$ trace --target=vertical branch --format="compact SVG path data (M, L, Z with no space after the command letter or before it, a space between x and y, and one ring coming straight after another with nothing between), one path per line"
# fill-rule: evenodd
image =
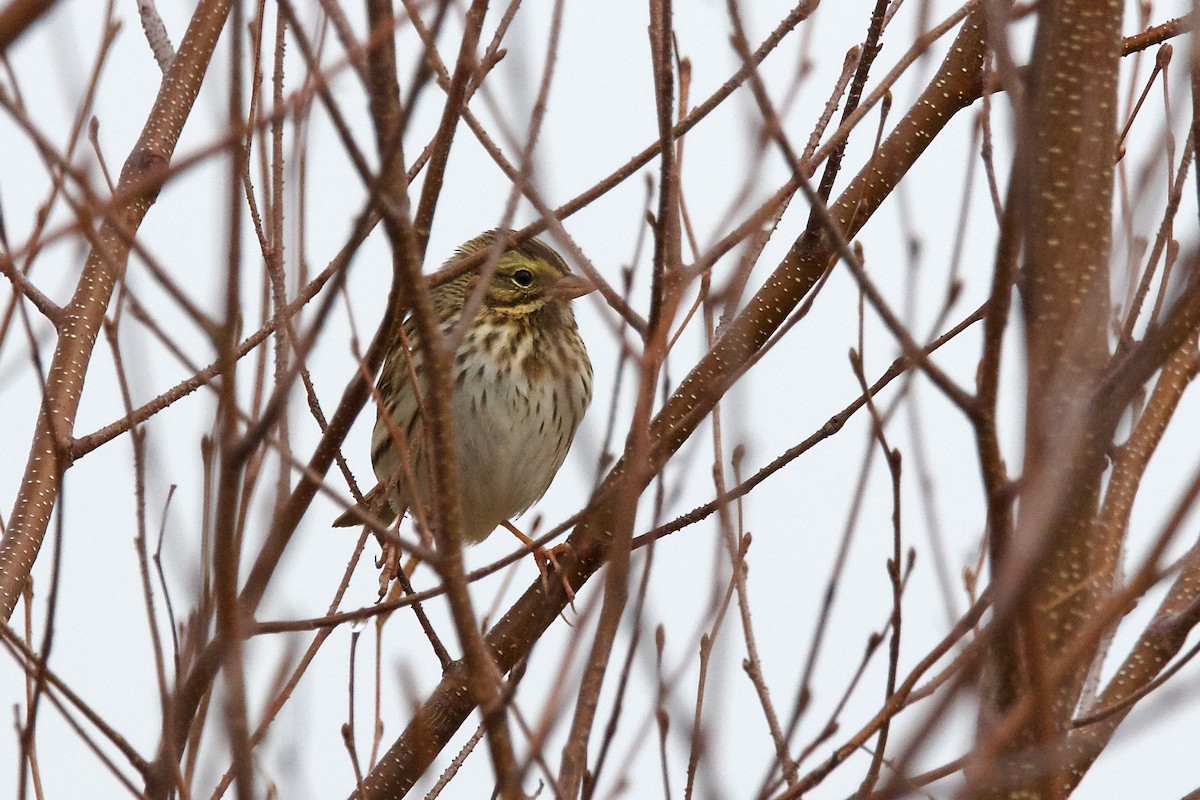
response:
M243 655L243 621L238 589L241 538L238 534L238 522L244 507L243 479L247 460L254 451L254 443L238 435L239 423L236 360L233 355L241 316L241 232L240 179L247 164L248 150L241 137L236 137L229 155L228 242L224 323L218 333L217 348L221 359L217 430L218 462L212 557L216 608L216 632L227 643L223 653L223 667L228 685L225 701L226 726L236 779L238 800L249 800L254 796L253 769L247 720ZM231 131L239 128L242 112L242 7L239 1L233 9L228 119Z
M476 67L476 54L488 0L473 0L466 14L464 33L439 126L434 138L435 146L426 167L422 191L414 219L414 226L422 254L429 236L437 203L442 186L450 149L459 120L463 112L471 77ZM370 0L373 5L380 0Z
M1009 647L1003 635L992 650L989 693L982 712L983 728L1022 694L1041 695L1038 712L1007 744L1001 758L1032 747L1041 751L1062 737L1081 691L1089 659L1051 685L1046 660L1081 626L1101 593L1110 587L1120 541L1091 538L1101 476L1116 419L1101 420L1088 413L1110 359L1107 343L1113 164L1117 147L1116 100L1122 2L1063 1L1041 5L1028 92L1018 124L1018 148L1008 215L1014 216L997 264L1022 258L1021 298L1025 325L1027 384L1025 451L1020 514L1011 542L993 541L998 616L1002 625L1010 613L1018 647ZM1059 797L1062 782L1027 752L1003 770L1008 789L977 787L986 796L1007 796L1013 783L1028 791ZM997 350L999 333L993 320L989 327L988 351ZM1005 292L1006 265L997 269L996 293ZM995 363L988 363L989 381L994 380Z
M1079 729L1072 733L1066 753L1070 761L1065 779L1068 786L1074 786L1102 751L1136 702L1154 687L1155 677L1170 675L1166 667L1182 648L1190 634L1200 622L1200 546L1194 543L1188 553L1178 562L1179 573L1155 614L1098 699L1090 718L1077 722ZM1193 508L1200 491L1200 473L1186 491L1165 529L1168 533L1178 530L1185 514Z
M505 703L501 690L501 674L487 650L477 624L464 574L454 453L454 433L450 413L451 384L448 357L441 345L442 334L420 269L453 138L464 103L487 6L486 0L475 0L468 11L454 73L426 172L415 218L409 223L408 186L401 139L402 111L399 100L394 35L386 35L368 52L369 93L382 164L383 201L399 213L384 214L384 224L394 249L394 278L399 297L411 310L425 361L422 420L426 446L424 453L432 479L433 531L439 556L434 564L445 582L449 604L463 649L468 687L473 701L482 709L500 796L507 800L521 797L518 772L505 717ZM367 0L368 19L373 30L391 28L393 18L390 0ZM391 305L392 325L397 322L403 306ZM371 775L359 790L365 794L371 792Z
M661 321L667 286L675 282L670 277L677 271L680 261L679 172L673 137L674 90L672 16L671 0L651 0L649 34L660 151L660 184L651 290L651 303L648 319L647 335L652 338Z
M651 0L649 31L660 142L660 191L653 267L650 311L644 351L640 361L640 380L629 445L631 470L637 485L643 488L654 473L643 468L650 449L649 430L655 386L666 352L666 342L677 294L672 288L680 259L679 176L672 130L674 104L671 0ZM558 792L567 800L575 800L583 784L588 746L604 677L628 597L628 573L636 499L641 493L641 489L617 496L612 520L604 528L609 539L603 601L596 632L583 675L569 735L563 750Z
M902 459L900 450L890 446L885 433L885 421L871 397L860 354L851 351L852 368L866 399L866 404L871 418L873 435L883 453L891 477L893 550L892 556L887 562L887 571L892 591L891 632L885 698L890 698L895 694L902 627L901 603L903 590L902 569L901 485ZM890 726L890 719L881 724L870 766L855 798L867 798L877 783L885 758Z
M859 57L843 111L842 122L845 123L857 110L873 62L881 47L880 40L882 33L888 4L887 0L877 0L873 11L866 38L859 52ZM827 203L837 176L840 170L848 139L842 139L829 155L817 192L822 201ZM808 222L808 229L815 232L821 229L822 225L819 212L813 207Z
M122 274L130 251L130 241L156 198L183 126L189 116L230 8L231 0L202 0L195 12L139 138L122 170L112 209L102 223L74 293L66 307L47 381L47 393L36 423L27 464L0 549L0 618L9 619L40 549L65 469L69 468L70 443L85 376L99 330L115 284Z
M282 116L273 116L271 123L270 229L270 249L267 255L266 264L270 286L272 315L280 319L287 301L284 249L285 232L284 225L284 130ZM273 51L272 97L276 109L284 105L284 61L287 18L281 14L275 17L275 35ZM274 364L274 383L277 388L288 381L292 326L286 323L275 333ZM281 458L276 495L276 503L281 503L288 493L290 470L285 458ZM285 450L290 448L288 413L284 410L280 413L277 425L277 435Z

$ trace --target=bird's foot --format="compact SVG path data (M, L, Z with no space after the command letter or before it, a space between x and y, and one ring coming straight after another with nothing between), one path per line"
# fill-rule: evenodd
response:
M532 551L539 573L544 591L549 592L549 581L550 567L558 575L569 603L573 609L575 594L574 590L560 566L557 557L571 552L570 544L564 543L560 544L548 550L538 544L508 521L504 521L502 525Z
M548 549L538 547L533 550L535 561L538 565L544 590L549 591L548 574L546 567L547 563L559 577L561 584L568 599L569 605L574 609L575 592L558 562L558 557L573 552L571 546L565 542Z
M379 581L378 600L382 600L387 596L389 587L399 574L401 549L396 541L384 538L381 542L381 552L376 561L376 566L379 570Z

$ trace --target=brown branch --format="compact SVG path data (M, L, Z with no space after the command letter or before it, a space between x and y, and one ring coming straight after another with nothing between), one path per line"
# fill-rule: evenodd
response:
M1188 257L1189 276L1186 288L1167 313L1163 322L1150 329L1143 338L1112 366L1104 382L1097 392L1096 400L1099 410L1109 416L1118 415L1134 394L1200 326L1200 276L1197 251L1192 251Z
M11 0L0 12L0 53L2 53L56 4L57 0Z
M0 637L19 660L22 668L30 675L40 674L44 678L46 685L61 695L68 703L79 711L139 773L146 774L148 765L131 744L98 713L49 668L38 654L29 648L17 633L7 623L0 621Z
M973 630L990 606L987 596L979 599L964 615L940 642L923 657L871 720L851 736L823 762L780 796L777 800L795 800L819 784L842 763L861 748L890 720L911 702L917 683L925 673ZM961 673L966 665L964 658L960 656L946 669L945 673Z
M1092 711L1087 716L1073 720L1073 727L1083 728L1105 722L1114 717L1125 714L1139 702L1162 686L1196 656L1200 654L1200 642L1147 683L1131 691L1129 685L1141 684L1140 676L1127 669L1120 673L1119 691L1113 693L1126 695L1121 699ZM1194 593L1191 607L1173 615L1163 623L1153 626L1139 644L1139 658L1147 651L1151 652L1158 663L1166 663L1178 652L1187 636L1199 620L1196 613L1196 597ZM1103 748L1092 745L1086 749L1093 754L1097 753ZM1196 583L1194 574L1187 577L1192 584Z
M456 65L451 80L438 129L433 139L435 146L426 167L422 191L413 222L422 253L429 236L447 165L451 146L460 116L465 105L469 83L477 65L475 52L479 42L480 31L488 4L482 0L474 0L467 12L465 23L466 31L461 42Z
M151 183L136 193L117 195L123 199L103 221L72 299L64 309L65 319L51 363L46 398L41 407L27 465L0 550L0 617L8 620L39 551L63 473L70 465L70 438L83 387L84 375L114 286L122 272L129 253L129 239L157 197L160 184ZM140 136L122 170L118 188L123 191L165 171L193 105L230 7L230 0L206 0L197 7L171 68L163 83Z
M660 144L660 188L646 347L640 362L640 380L629 445L630 463L639 466L651 443L647 432L655 389L665 355L669 325L679 298L673 286L680 259L679 174L671 122L674 111L674 94L672 6L670 0L655 0L651 3L649 32ZM628 579L636 493L614 500L615 512L605 530L608 566L604 577L604 597L593 642L584 667L568 737L563 748L558 786L561 797L571 800L578 797L583 784L589 742L602 687L628 597Z
M161 70L164 74L168 71L175 54L167 30L154 4L154 0L137 0L140 21L148 44Z
M817 431L800 443L786 451L745 480L730 488L713 500L635 538L632 543L632 549L639 549L701 521L729 503L743 497L760 484L806 452L840 431L851 417L865 406L868 397L861 395L824 423ZM444 594L444 587L438 586L359 609L308 619L257 623L251 635L326 629L351 622L387 615L397 610ZM875 397L894 380L912 367L913 362L902 355L892 363L869 389L870 396ZM982 307L930 344L925 350L931 353L983 318ZM525 548L490 565L474 570L466 576L472 583L494 573L527 555ZM541 545L556 538L574 522L573 518L549 532L537 541Z
M217 360L123 417L91 433L72 440L72 459L80 458L165 409L196 390L208 384L221 372L223 363ZM312 300L329 279L343 270L368 233L364 217L351 234L351 239L320 274L310 282L275 316L234 348L232 354L235 361L250 352L291 319Z
M58 306L38 289L23 272L16 268L9 257L5 254L0 254L0 272L11 282L15 298L23 296L57 328L63 320L63 309Z
M635 174L659 154L659 142L655 141L611 174L574 198L558 207L548 216L560 220L572 215ZM710 96L674 127L673 138L679 139L725 101L751 74L753 68L744 64L736 73L727 80ZM817 7L817 0L807 0L796 5L754 52L751 59L754 66L760 64L799 23L805 20ZM431 285L438 285L482 263L484 256L480 254L429 275ZM515 232L512 238L514 242L520 242L545 230L549 223L544 219Z
M212 589L215 600L215 630L227 644L222 653L222 666L226 688L223 704L225 730L233 762L238 800L250 800L255 796L253 758L249 742L244 653L245 625L238 590L242 537L239 524L244 499L251 494L242 487L252 469L250 463L259 440L248 431L244 437L239 434L237 375L233 356L242 308L241 283L242 266L241 249L242 215L238 213L241 190L239 177L247 166L248 150L241 142L234 146L229 161L228 199L230 215L223 326L214 335L221 363L215 438L217 446L216 486L212 538ZM228 120L230 127L237 127L242 110L242 88L240 70L232 70L229 77ZM243 36L231 36L231 63L242 64ZM244 21L242 4L233 5L231 27L240 33Z
M900 639L902 632L902 571L901 482L902 460L900 451L890 446L884 430L884 421L869 394L860 354L853 352L851 356L853 370L860 387L868 398L867 407L871 417L873 434L883 453L891 477L892 501L893 553L887 564L887 571L892 590L892 612L890 618L890 629L888 669L885 687L885 700L895 693L900 651ZM884 760L890 728L890 720L881 724L868 773L862 782L856 795L857 800L867 797L876 785Z
M1152 679L1182 645L1189 630L1200 622L1200 545L1194 544L1183 562L1180 573L1159 610L1108 689L1100 696L1101 707L1112 707ZM1158 565L1200 495L1200 471L1196 473L1138 570L1122 590L1104 598L1045 665L1046 682L1056 687L1086 663L1102 633L1127 612L1131 604L1164 577ZM1008 763L996 757L998 751L1020 735L1038 710L1035 696L1027 692L990 729L971 755L967 773L974 786L1000 790L991 781L996 775L1028 777L1032 776L1014 771ZM1066 771L1063 785L1068 792L1101 749L1076 735L1032 756L1037 760L1032 778L1046 765ZM1098 725L1099 735L1105 742L1125 714L1113 714ZM1097 730L1083 730L1081 736L1097 736Z
M1167 207L1165 211L1136 291L1127 311L1125 321L1118 344L1118 351L1124 351L1132 343L1135 328L1143 302L1148 292L1160 258L1173 242L1174 222L1182 199L1183 187L1194 155L1195 141L1189 137L1169 190ZM1161 279L1164 289L1169 281L1169 271L1166 271ZM1155 323L1158 310L1157 306L1150 320L1151 326Z
M650 10L651 21L649 27L660 158L659 183L659 200L654 228L656 234L651 281L650 309L647 322L647 335L652 337L663 320L664 305L668 303L668 294L675 283L678 270L681 264L680 177L672 125L674 111L673 32L672 6L670 0L653 0Z
M1021 291L1027 344L1025 457L1020 514L1011 545L995 542L993 569L998 626L1013 635L1018 646L1003 635L995 640L980 727L987 731L991 719L1031 692L1041 699L1020 733L1006 740L998 755L1015 785L1035 793L1066 779L1032 768L1028 751L1045 748L1065 731L1085 680L1090 657L1051 679L1049 657L1077 630L1095 606L1095 584L1109 581L1120 549L1117 540L1092 540L1092 522L1112 427L1088 413L1109 359L1106 337L1109 303L1108 271L1114 155L1116 151L1117 70L1121 53L1121 9L1067 1L1041 10L1026 94L1018 116L1018 143L1009 208L1014 216L1008 246L997 260L1003 265L1020 246L1023 259ZM975 783L973 797L1006 797L1008 789ZM997 267L997 291L1003 291L1007 267Z
M768 134L772 137L791 166L794 180L812 206L804 238L823 238L830 242L834 253L844 261L865 296L902 346L905 353L918 357L917 364L937 387L968 416L974 415L974 399L959 387L939 368L926 358L920 358L920 348L885 300L863 268L861 254L852 251L849 242L850 236L842 226L853 227L858 209L857 199L848 191L840 203L842 215L831 214L825 203L826 184L832 185L840 160L839 150L835 148L822 178L822 185L814 190L805 177L806 167L800 161L784 133L778 116L768 96L760 77L756 73L751 75L751 86ZM735 3L731 0L729 7L735 30L734 45L744 59L749 55ZM877 21L881 23L883 10L881 5L877 5ZM860 71L859 77L865 82L865 72Z
M1122 56L1130 55L1191 31L1195 29L1196 23L1194 15L1186 15L1150 28L1142 33L1123 38L1121 52Z
M731 385L741 364L767 341L823 273L832 252L828 244L807 240L795 244L779 267L669 399L650 427L650 450L643 469L632 470L624 459L613 468L569 540L575 555L560 559L565 574L576 589L601 566L626 498L636 497L661 466L686 440ZM981 93L983 22L977 13L965 23L934 78L867 168L858 175L834 207L836 216L850 215L851 206L860 210L848 232L851 236L888 194L929 143L961 109L968 107ZM403 733L364 782L363 798L402 796L424 772L436 754L474 708L462 669L451 669L418 709ZM487 642L501 670L510 669L552 623L568 600L563 589L552 582L548 593L535 583L488 633Z
M960 22L969 17L976 18L976 12L980 5L980 0L969 0L939 24L919 37L873 91L847 114L825 144L821 145L805 163L807 168L811 169L840 150L853 130L866 115L889 94L892 87L907 69L928 51L931 44Z
M370 394L369 375L379 368L387 349L392 346L403 306L397 280L393 280L388 299L388 310L362 359L362 369L355 372L301 474L301 478L285 502L277 508L265 540L242 586L240 601L243 611L249 616L257 608L300 521L321 485L322 478L333 462L341 444ZM205 702L228 643L218 637L208 644L195 658L188 673L179 681L170 727L164 733L156 763L158 774L169 778L175 768L173 754L182 753L196 715ZM402 222L403 216L382 197L382 181L371 181L368 202L389 222ZM357 237L364 236L376 219L371 213L364 213L358 221L350 251L357 247ZM162 777L146 792L153 798L164 797L170 785ZM334 296L332 292L318 312L315 331L327 314ZM406 195L400 192L399 197L402 202ZM403 252L412 253L411 246ZM344 270L337 276L344 278Z
M383 163L384 199L399 208L399 220L389 214L383 221L393 247L395 280L416 325L424 359L422 425L427 446L424 451L433 491L433 533L439 555L434 564L445 581L450 608L463 649L470 696L482 709L500 794L506 800L515 800L522 795L502 698L502 675L489 656L478 627L464 575L455 463L454 435L450 415L451 384L448 355L441 346L441 331L420 267L430 231L454 135L476 63L476 52L487 6L486 0L475 0L468 9L457 61L424 179L421 196L412 223L407 223L407 182L401 145L403 113L399 104L394 39L388 36L368 52L369 92L377 142ZM368 18L373 29L392 25L391 0L367 0Z
M1128 524L1136 491L1152 456L1177 408L1183 392L1195 377L1200 366L1197 360L1196 343L1193 339L1177 350L1167 361L1147 405L1129 438L1118 450L1113 461L1112 475L1109 479L1104 502L1096 523L1096 536L1100 541L1112 540L1122 536Z

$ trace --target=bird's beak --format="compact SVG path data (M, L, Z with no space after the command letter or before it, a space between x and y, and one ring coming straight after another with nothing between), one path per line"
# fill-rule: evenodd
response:
M552 292L555 298L564 301L570 301L594 291L596 287L587 279L581 276L570 274L562 277L555 283Z

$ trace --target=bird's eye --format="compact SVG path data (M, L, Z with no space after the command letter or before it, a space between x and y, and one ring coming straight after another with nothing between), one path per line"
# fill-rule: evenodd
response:
M523 287L527 287L532 284L534 277L532 271L525 269L519 269L513 273L513 278L514 282Z

